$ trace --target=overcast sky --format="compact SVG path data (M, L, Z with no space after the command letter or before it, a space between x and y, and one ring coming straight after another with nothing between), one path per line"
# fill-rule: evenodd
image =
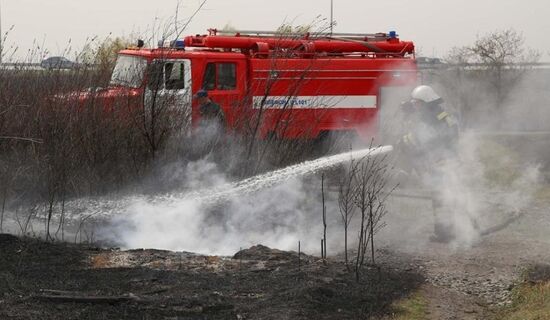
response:
M550 31L550 0L472 0L451 1L443 0L379 0L375 1L357 0L334 0L336 25L335 32L385 32L396 29L403 40L413 40L424 56L444 56L451 47L469 44L478 36L493 30L512 27L524 33L528 46L543 52L543 60L549 61L550 43L546 32ZM165 20L173 16L178 0L1 0L3 32L13 25L15 29L10 32L8 43L16 44L22 53L30 48L34 39L43 44L54 54L62 52L70 38L74 47L81 47L88 37L94 36L119 35L148 32L156 21ZM330 0L277 0L273 1L255 0L208 0L203 10L199 12L187 29L186 34L203 33L210 27L221 27L228 23L239 29L272 30L285 21L293 21L297 24L311 22L319 15L328 18L330 13ZM181 0L180 18L189 17L202 1L196 0Z

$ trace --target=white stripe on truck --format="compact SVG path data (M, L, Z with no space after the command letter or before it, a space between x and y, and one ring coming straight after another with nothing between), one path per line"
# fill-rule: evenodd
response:
M309 108L376 108L377 96L373 95L356 95L352 96L270 96L266 97L264 102L264 96L253 96L253 104L254 108L258 109L263 106L264 109L271 109L292 108L294 109Z

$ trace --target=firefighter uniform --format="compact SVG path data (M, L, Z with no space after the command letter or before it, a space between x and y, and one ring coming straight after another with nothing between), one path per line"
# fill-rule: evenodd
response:
M217 150L221 145L224 137L225 129L225 119L222 108L210 99L206 90L199 90L194 97L199 101L199 109L200 119L199 124L195 132L195 144L198 151L196 152L200 155L205 155Z
M201 117L201 121L218 121L223 124L224 119L222 110L218 104L210 100L200 106L199 111Z
M451 223L445 211L445 204L442 189L445 183L446 162L457 157L455 148L458 141L458 124L454 117L442 107L443 100L429 86L420 86L413 91L412 100L404 105L408 114L407 118L406 131L400 141L404 151L410 170L420 177L421 181L431 192L435 222L434 226L435 240L447 241L454 237Z

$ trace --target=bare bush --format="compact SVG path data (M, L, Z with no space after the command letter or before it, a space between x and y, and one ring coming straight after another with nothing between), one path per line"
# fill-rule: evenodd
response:
M3 167L2 203L4 209L10 204L9 197L30 203L45 202L46 238L52 239L50 225L58 203L64 202L66 198L86 194L101 194L117 188L139 178L148 156L139 131L131 126L132 110L116 110L119 112L108 112L105 98L100 100L101 90L89 89L103 77L97 69L84 68L68 71L62 70L0 69L0 136L18 138L0 139L0 161Z
M325 200L325 178L324 174L322 174L321 179L321 185L322 207L322 213L323 231L322 248L321 247L322 253L322 258L326 264L327 254L327 212Z
M481 36L472 44L468 46L453 48L447 58L452 67L446 71L437 72L438 79L443 86L444 93L459 110L462 118L461 124L466 125L479 116L480 101L485 105L482 111L489 113L494 110L500 111L511 94L532 67L540 58L540 53L527 47L523 34L513 29L505 29L491 32Z
M356 208L354 204L356 189L354 183L356 178L357 168L356 163L352 158L346 170L345 174L341 176L338 182L338 202L339 210L341 215L344 232L344 245L345 263L349 271L348 246L348 231L351 223L356 212Z
M79 54L77 60L82 63L87 65L94 66L95 69L99 70L99 73L105 77L98 79L98 84L108 85L109 77L112 70L115 65L119 51L133 45L133 43L130 39L138 37L110 37L110 36L100 40L96 37L89 40Z
M357 163L356 170L351 171L353 174L355 188L354 199L354 203L360 214L360 226L358 236L357 251L355 259L355 272L357 281L359 281L362 267L365 263L365 259L370 245L371 263L375 266L375 247L374 238L377 232L382 229L385 225L383 218L387 212L386 207L386 200L389 195L387 181L390 168L386 162L386 157L374 157L368 156Z

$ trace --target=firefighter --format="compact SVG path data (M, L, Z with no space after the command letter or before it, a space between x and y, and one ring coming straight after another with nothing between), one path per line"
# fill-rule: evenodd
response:
M411 169L428 189L432 190L432 201L435 220L433 241L448 242L454 238L453 226L448 216L447 207L441 190L445 182L445 166L448 160L456 158L455 147L458 140L458 125L454 118L443 106L443 100L430 86L422 85L415 88L411 94L411 100L402 105L406 116L406 124L407 130L401 139L400 143Z
M411 94L411 100L403 104L403 107L408 119L407 127L409 131L402 137L402 141L405 145L410 146L427 155L439 157L452 151L458 139L458 127L455 119L443 106L443 99L430 86L422 85L415 88Z
M224 125L224 117L223 112L219 105L211 100L209 96L207 90L201 89L196 93L194 97L198 101L199 105L199 112L201 117L201 121L217 121L220 125Z
M200 119L198 127L196 131L196 137L195 142L199 149L199 154L204 155L210 153L219 147L223 139L223 136L225 132L225 119L223 111L219 105L211 100L206 90L201 89L193 96L199 105L199 109Z

